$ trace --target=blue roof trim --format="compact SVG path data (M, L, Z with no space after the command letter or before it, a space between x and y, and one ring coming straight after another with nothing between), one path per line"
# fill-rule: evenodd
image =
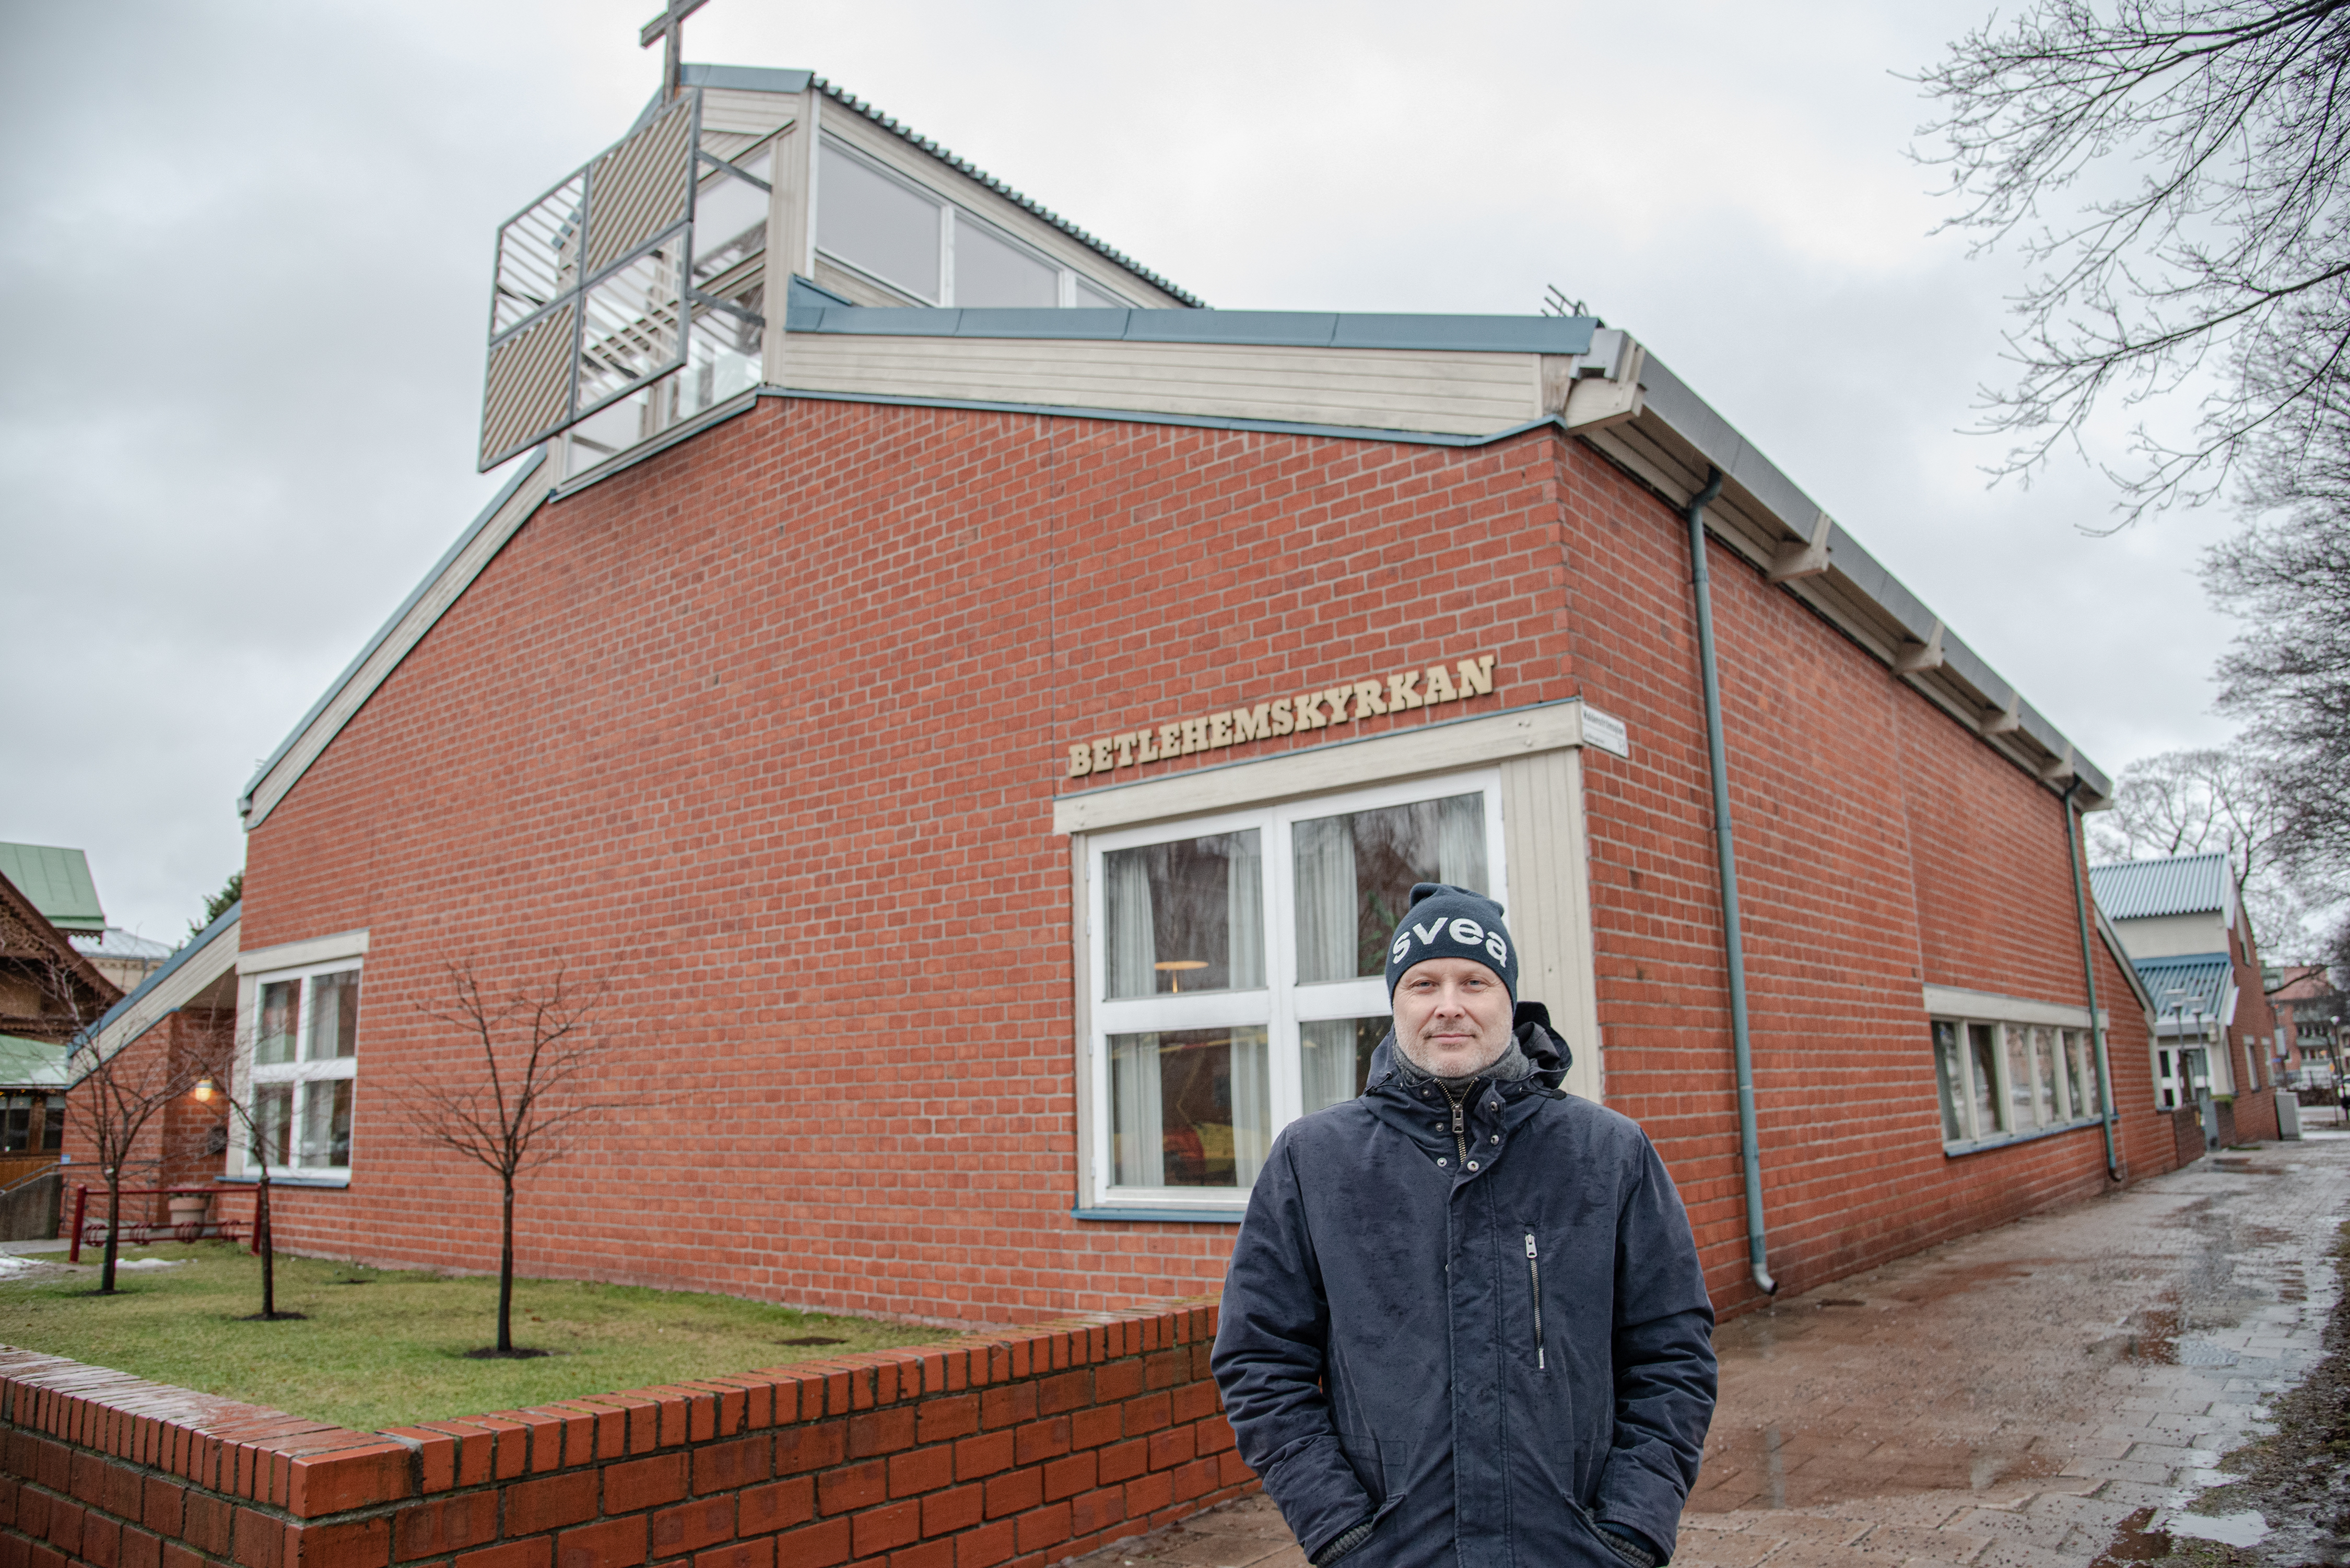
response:
M1588 352L1596 323L1594 317L1501 317L1197 310L884 307L815 303L813 285L806 292L795 286L787 296L786 331L814 334L1000 339L1047 339L1426 351L1430 350L1578 356Z
M1482 446L1544 427L1560 427L1561 421L1555 416L1527 421L1491 433L1462 435L1366 427L1350 427L1210 416L1178 415L1093 407L1027 404L859 392L815 391L770 385L759 389L763 397L1083 419L1107 421L1461 448Z
M2233 967L2227 952L2168 956L2133 961L2133 967L2155 1003L2158 1021L2181 1016L2192 1020L2199 1011L2205 1020L2217 1018ZM2180 995L2167 994L2176 989Z
M194 959L221 934L235 925L241 917L241 898L222 913L90 1026L76 1036L73 1046L77 1049L133 1011L141 999L178 970Z
M492 500L427 573L258 768L238 797L239 815L248 810L255 790L336 698L449 566L546 459L545 447L528 455Z

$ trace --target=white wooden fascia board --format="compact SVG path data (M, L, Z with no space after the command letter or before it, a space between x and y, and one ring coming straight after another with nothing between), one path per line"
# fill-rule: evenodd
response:
M1095 832L1253 806L1464 768L1583 744L1581 699L1569 699L1475 718L1451 721L1346 741L1326 742L1256 760L1233 763L1056 797L1054 802L1055 833Z
M364 928L250 950L239 956L235 965L240 975L251 975L302 968L343 959L364 957L368 950L369 932Z
M244 817L247 833L258 828L330 742L531 516L556 483L559 462L543 461L452 556L406 610L254 785Z
M101 1032L97 1042L101 1057L109 1057L203 992L234 967L238 958L239 928L234 923L144 994L129 1012Z
M1091 282L1145 308L1182 307L1182 302L993 189L855 112L827 115L822 131L933 195L1000 229Z
M2057 1026L2087 1027L2090 1023L2089 1010L2082 1007L1959 988L1927 984L1922 987L1924 1009L1931 1016ZM2100 1009L2098 1026L2110 1029L2111 1009Z

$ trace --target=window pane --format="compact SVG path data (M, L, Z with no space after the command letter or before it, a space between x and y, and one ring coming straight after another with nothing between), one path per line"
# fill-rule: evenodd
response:
M985 307L1000 306L1052 307L1057 305L1058 271L958 213L954 239L954 304L959 306Z
M262 1064L288 1063L294 1061L300 1020L300 984L299 981L270 981L262 986L258 1029L255 1045L255 1062Z
M1267 1030L1261 1025L1238 1028L1111 1035L1113 1182L1119 1186L1243 1189L1253 1183L1270 1141Z
M254 1135L252 1152L272 1166L284 1167L289 1163L293 1107L294 1085L260 1085L254 1092Z
M1077 307L1095 308L1129 308L1124 301L1094 286L1080 276L1075 280L1075 303Z
M2061 1034L2064 1067L2064 1075L2068 1118L2078 1119L2092 1114L2090 1107L2093 1096L2089 1091L2094 1083L2094 1069L2086 1064L2087 1037L2082 1031L2065 1030Z
M1299 981L1308 983L1383 974L1388 941L1409 905L1411 887L1418 882L1444 882L1482 891L1486 884L1483 796L1472 794L1297 823L1293 833L1296 890L1296 934Z
M1967 1137L1964 1093L1965 1065L1960 1054L1957 1023L1934 1020L1932 1029L1944 1140L1960 1142Z
M356 1054L356 1020L359 1002L360 973L356 970L314 977L311 999L312 1022L307 1060L328 1060L351 1057Z
M1997 1096L1996 1036L1992 1025L1970 1023L1967 1027L1972 1074L1972 1088L1976 1114L1974 1132L1978 1138L2009 1128Z
M2037 1126L2050 1126L2059 1120L2054 1031L2045 1026L2036 1026L2031 1032L2032 1055L2033 1073L2033 1104Z
M1382 1014L1371 1017L1308 1022L1301 1024L1303 1106L1306 1114L1358 1096L1366 1086L1370 1057L1391 1026L1391 1015Z
M934 303L940 295L940 232L941 203L888 177L827 143L819 153L818 246L841 259Z
M2103 1116L2103 1106L2096 1067L2095 1041L2092 1033L2075 1031L2071 1033L2078 1062L2077 1075L2081 1087L2074 1103L2076 1116Z
M62 1149L65 1116L65 1105L60 1101L51 1100L46 1111L46 1137L41 1147L46 1149Z
M346 1167L348 1163L353 1082L345 1079L312 1082L305 1086L298 1165L305 1167Z
M712 171L697 189L695 216L693 278L696 286L703 286L764 247L770 195L747 181L723 171ZM766 149L738 165L759 179L767 180L772 150Z
M2004 1129L2012 1132L2029 1130L2033 1125L2029 1032L2024 1026L2008 1024L2002 1027L2004 1047L2004 1064L2007 1075L2007 1115L2002 1123Z
M1264 986L1260 834L1252 830L1112 851L1104 857L1106 917L1106 994L1110 1000L1211 991L1255 990Z
M29 1098L15 1096L8 1100L5 1113L0 1113L0 1152L13 1153L23 1152L28 1148L33 1125Z

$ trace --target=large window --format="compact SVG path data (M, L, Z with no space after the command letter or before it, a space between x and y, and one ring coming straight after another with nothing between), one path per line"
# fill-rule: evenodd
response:
M2093 1038L2088 1029L2013 1022L1936 1018L1930 1022L1943 1135L1946 1145L1970 1147L2095 1121L2102 1113Z
M1497 780L1482 773L1101 836L1089 844L1093 1191L1098 1202L1230 1206L1244 1196L1281 1125L1361 1092L1371 1052L1388 1029L1384 947L1417 881L1442 881L1481 889L1503 901Z
M247 1158L265 1160L272 1174L328 1178L347 1176L351 1161L351 1128L357 1067L361 971L346 961L334 965L259 977L248 1093L255 1125Z
M1126 302L917 184L828 140L818 151L817 245L827 257L924 304L972 307L1126 307Z

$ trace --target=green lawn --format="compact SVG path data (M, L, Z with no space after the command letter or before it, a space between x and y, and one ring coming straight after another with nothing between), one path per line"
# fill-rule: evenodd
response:
M116 1297L96 1295L97 1269L41 1269L36 1277L0 1275L0 1341L367 1431L874 1349L940 1341L941 1331L857 1318L816 1315L723 1296L565 1282L517 1281L515 1314L515 1343L553 1353L528 1360L473 1360L463 1353L494 1343L495 1278L399 1272L281 1256L277 1263L277 1309L307 1314L305 1321L240 1322L258 1309L258 1261L232 1243L199 1242L125 1250L124 1258L173 1260L175 1267L122 1272ZM837 1338L839 1345L791 1345L788 1340Z

